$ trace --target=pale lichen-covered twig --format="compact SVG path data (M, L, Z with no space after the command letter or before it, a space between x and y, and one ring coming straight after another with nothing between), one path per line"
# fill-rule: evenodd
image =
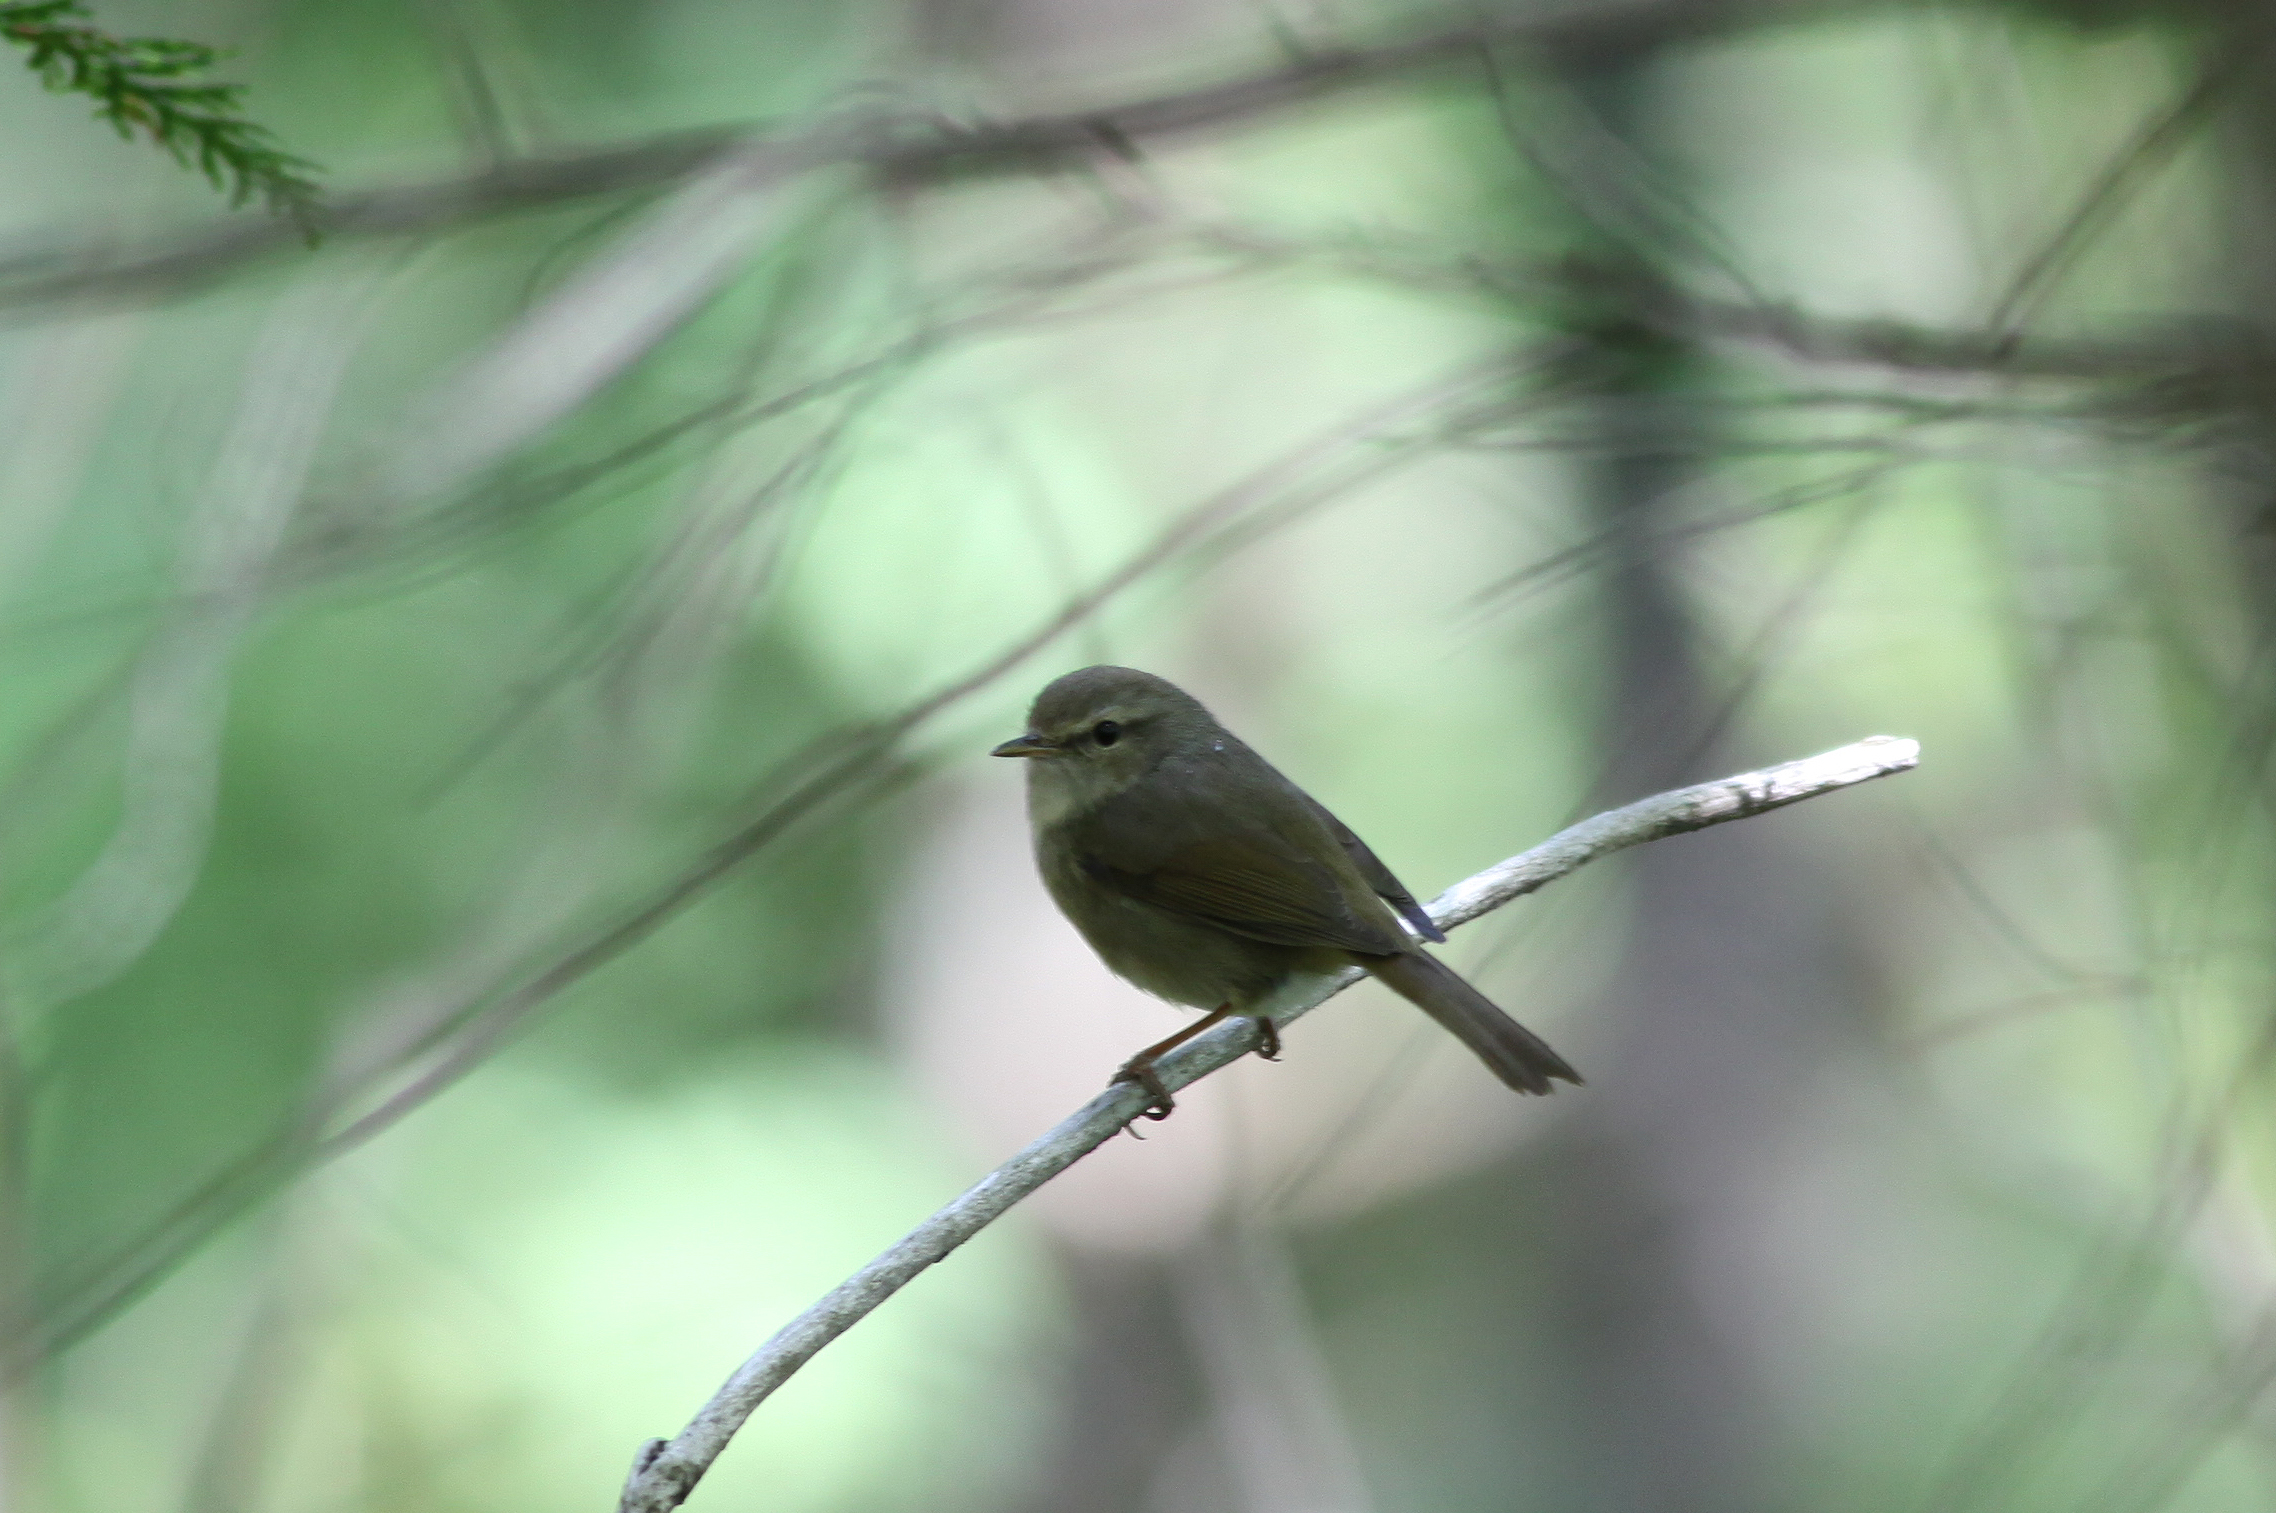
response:
M679 1505L758 1405L824 1347L932 1265L1130 1123L1152 1102L1152 1094L1133 1083L1117 1083L1007 1161L780 1330L738 1369L675 1439L643 1445L622 1493L619 1513L662 1513ZM1873 737L1817 756L1664 793L1597 815L1450 888L1428 907L1443 929L1465 924L1617 850L1770 810L1917 766L1919 743L1905 738ZM1164 1084L1175 1091L1231 1063L1254 1049L1252 1022L1236 1018L1162 1057L1156 1068ZM1285 1026L1365 975L1354 968L1338 974L1294 980L1264 1005L1276 1025Z

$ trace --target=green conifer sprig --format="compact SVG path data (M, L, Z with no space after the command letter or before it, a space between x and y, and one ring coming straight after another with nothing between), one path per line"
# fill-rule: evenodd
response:
M214 66L222 55L211 47L182 39L118 37L95 27L80 0L5 0L0 5L0 35L28 51L27 63L51 90L84 94L95 100L95 113L128 139L143 134L227 195L234 206L258 199L273 212L293 219L313 241L320 198L318 165L282 150L271 132L241 114L245 86L200 81L193 77Z

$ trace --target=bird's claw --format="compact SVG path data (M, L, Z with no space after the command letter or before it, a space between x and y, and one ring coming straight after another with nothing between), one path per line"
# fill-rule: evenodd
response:
M1112 1080L1116 1083L1135 1082L1148 1094L1151 1101L1140 1113L1141 1117L1157 1122L1168 1118L1175 1108L1174 1099L1150 1062L1134 1061L1121 1067Z
M1113 1083L1134 1082L1149 1095L1150 1101L1139 1115L1153 1122L1168 1118L1176 1106L1154 1065L1162 1052L1176 1041L1152 1047L1124 1064L1112 1078ZM1250 1016L1256 1035L1255 1054L1268 1061L1279 1061L1281 1053L1281 1037L1277 1026L1270 1017L1261 1015ZM1228 1012L1222 1009L1212 1020Z

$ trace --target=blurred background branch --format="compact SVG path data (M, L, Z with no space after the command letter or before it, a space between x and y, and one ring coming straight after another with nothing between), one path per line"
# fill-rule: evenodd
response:
M468 222L627 189L667 186L697 172L722 153L739 153L773 179L837 163L862 165L889 182L917 185L964 178L1079 168L1097 159L1127 156L1159 140L1235 125L1398 75L1473 63L1483 48L1519 44L1589 52L1635 45L1666 45L1737 30L1799 22L1849 0L1781 0L1761 6L1703 6L1687 0L1633 0L1616 5L1569 5L1533 15L1427 29L1380 43L1305 50L1272 70L1195 89L1020 120L960 124L925 115L856 117L786 134L743 128L711 128L538 160L497 164L473 175L439 183L333 193L324 208L324 232L344 236L398 236L457 228ZM186 232L171 247L118 254L89 249L0 264L0 303L36 304L97 298L175 296L281 247L281 239L248 227ZM58 261L81 265L69 273L53 270Z
M326 165L314 249L288 215L216 214L209 186L16 69L0 79L15 169L0 203L0 1494L28 1510L556 1508L622 1476L621 1450L726 1371L718 1340L765 1333L882 1247L960 1173L1052 1122L1162 1020L1107 978L1036 892L1013 787L979 760L1045 677L1089 660L1147 665L1194 689L1424 886L1619 800L1881 727L1935 742L1936 768L1899 788L1630 855L1465 935L1460 962L1591 1072L1586 1093L1520 1107L1381 1004L1313 1018L1302 1059L1210 1077L1155 1140L1102 1147L798 1375L710 1474L706 1495L801 1513L1585 1510L2259 1509L2276 1485L2276 1179L2268 1169L2276 561L2276 172L2264 17L2180 0L1953 5L1574 0L1538 5L899 0L854 6L557 0L108 0L8 12L83 40L191 37L228 65L124 81L229 92L211 111Z
M998 682L1170 560L1210 549L1213 537L1273 529L1347 491L1357 479L1411 461L1433 438L1427 424L1441 412L1499 390L1507 376L1497 363L1433 382L1353 417L1189 510L1117 569L982 667L879 722L827 731L764 775L737 807L753 817L689 861L646 897L597 924L563 923L572 939L536 966L518 963L471 991L394 1003L373 1023L351 1027L334 1066L304 1106L109 1257L82 1260L43 1301L41 1318L10 1321L6 1371L17 1374L100 1326L246 1209L312 1166L348 1153L393 1125L492 1057L529 1016L670 921L761 850L908 777L898 748L913 731ZM42 920L37 938L43 951L68 951L79 934ZM80 887L106 899L121 890L97 861ZM138 902L161 869L148 865L130 873ZM89 985L85 968L52 998ZM170 897L156 901L162 913L180 901ZM157 765L180 776L178 762Z

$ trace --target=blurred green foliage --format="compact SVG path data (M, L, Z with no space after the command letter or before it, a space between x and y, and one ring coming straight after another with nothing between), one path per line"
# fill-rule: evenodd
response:
M314 164L279 148L271 132L242 115L244 86L194 81L220 61L214 48L179 38L114 36L89 23L89 12L76 0L17 0L0 7L0 35L26 50L28 64L50 90L85 94L96 101L96 114L127 140L141 134L226 193L235 206L258 198L274 213L290 216L315 235L312 219L319 193Z
M1427 893L1635 790L1892 731L1925 741L1917 775L1623 861L1472 930L1451 952L1584 1067L1588 1090L1514 1108L1362 994L1292 1034L1287 1067L1251 1068L931 1274L769 1402L693 1504L799 1509L2097 1509L2223 1513L2268 1501L2276 1284L2267 1130L2270 661L2266 129L2249 17L1908 6L1807 17L1584 16L1546 40L1519 17L1197 7L222 3L104 8L105 28L207 39L241 62L265 126L324 161L347 227L312 252L249 229L19 78L0 92L13 172L0 212L0 1036L0 1305L14 1385L0 1420L0 1494L38 1510L521 1508L606 1503L642 1438L671 1432L751 1347L1101 1078L1115 1057L1075 1038L1116 1008L1020 865L1014 777L979 759L1052 671L1127 660L1190 683ZM1247 79L1204 132L1084 113ZM726 126L859 158L799 173L693 132ZM1349 63L1433 29L1507 26L1370 70ZM992 157L970 143L1023 120L1055 138Z

